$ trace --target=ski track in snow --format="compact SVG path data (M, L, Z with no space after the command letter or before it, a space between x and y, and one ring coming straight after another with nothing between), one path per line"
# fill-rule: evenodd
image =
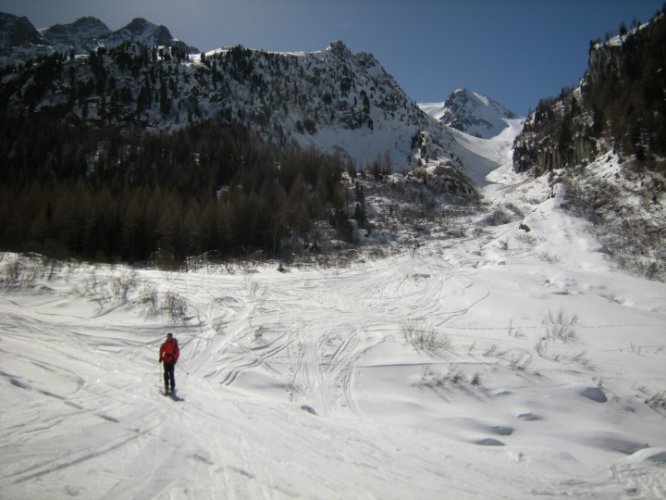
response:
M378 261L368 260L337 269L294 268L283 274L267 265L177 273L64 263L49 274L3 288L0 298L0 498L191 499L376 498L666 498L666 302L666 286L615 271L587 230L587 224L560 211L544 182L513 174L508 163L513 122L505 134L491 141L464 136L470 154L488 161L476 162L489 212L468 216L466 237L426 241L418 248ZM169 330L178 338L183 353L176 370L179 401L159 395L162 381L156 350ZM493 226L479 222L490 213L509 204L521 211L510 223ZM187 308L179 318L155 306L167 292L184 300ZM0 268L10 269L18 255L1 254ZM124 294L118 292L120 282L132 284ZM529 234L517 228L520 222L532 228ZM37 262L23 257L26 269Z

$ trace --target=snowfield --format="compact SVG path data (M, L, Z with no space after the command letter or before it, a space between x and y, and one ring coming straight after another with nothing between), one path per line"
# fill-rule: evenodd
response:
M666 498L666 286L618 271L591 235L589 224L562 211L546 180L517 175L510 168L510 143L520 123L509 121L504 133L490 141L455 132L462 155L485 197L488 210L468 216L461 238L424 238L420 245L381 259L366 258L343 267L293 266L280 273L277 264L210 266L187 272L52 262L31 256L2 253L0 308L0 497L4 499L319 499ZM167 332L173 332L182 349L176 370L178 398L164 397L157 351Z

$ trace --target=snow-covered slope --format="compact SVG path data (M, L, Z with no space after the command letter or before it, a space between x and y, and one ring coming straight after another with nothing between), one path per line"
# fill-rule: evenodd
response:
M488 184L487 176L497 169L497 164L501 165L512 161L512 146L515 138L522 130L524 119L519 118L507 119L503 120L504 128L495 136L491 140L482 138L453 129L451 131L456 139L457 155L467 167L465 171L477 186L484 186Z
M185 273L45 261L34 257L2 254L0 306L0 444L0 489L3 499L59 498L384 498L664 498L666 494L666 286L617 271L590 232L590 224L563 211L544 178L532 178L512 171L507 137L491 141L462 136L475 156L487 159L476 170L485 183L486 210L464 216L458 238L423 238L415 248L380 260L367 257L344 267L294 266L280 273L275 265L205 266ZM157 348L169 330L179 339L183 353L177 368L178 401L161 396Z
M441 123L450 127L481 138L491 138L497 135L507 127L506 119L515 119L515 114L507 108L490 98L466 89L456 89L444 102L424 103L419 104L422 109Z

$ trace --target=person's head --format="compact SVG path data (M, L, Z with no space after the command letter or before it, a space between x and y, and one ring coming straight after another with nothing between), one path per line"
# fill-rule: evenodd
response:
M173 338L173 334L171 333L167 333L167 339L171 339Z

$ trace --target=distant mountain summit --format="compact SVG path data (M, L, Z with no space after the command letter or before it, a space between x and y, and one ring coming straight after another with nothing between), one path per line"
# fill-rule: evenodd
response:
M83 17L70 24L57 24L46 29L41 32L44 37L54 49L60 52L74 49L76 53L94 49L100 44L102 39L112 33L108 26L98 19L93 17Z
M37 31L28 18L0 12L0 67L17 62L22 62L26 60L50 53L48 46L48 41Z
M195 47L189 46L186 43L174 38L166 27L162 25L156 25L142 18L135 18L126 26L114 32L110 33L102 39L102 43L108 47L116 46L126 41L131 41L140 43L151 46L156 46L175 47L187 53L199 53L200 51Z
M490 98L466 89L456 89L444 102L420 104L421 109L443 124L466 133L483 138L490 138L499 134L507 125L504 118L515 118L515 114L509 109Z
M0 49L22 48L46 44L46 41L34 27L27 17L20 17L13 15L0 12Z
M94 17L83 17L70 24L58 24L42 30L37 30L27 18L0 12L0 67L24 62L30 59L55 53L66 53L72 51L79 54L94 50L98 47L112 48L126 42L133 42L153 46L174 47L185 53L198 53L199 50L173 37L165 26L154 24L142 18L133 19L127 26L115 31L110 30L103 22Z

